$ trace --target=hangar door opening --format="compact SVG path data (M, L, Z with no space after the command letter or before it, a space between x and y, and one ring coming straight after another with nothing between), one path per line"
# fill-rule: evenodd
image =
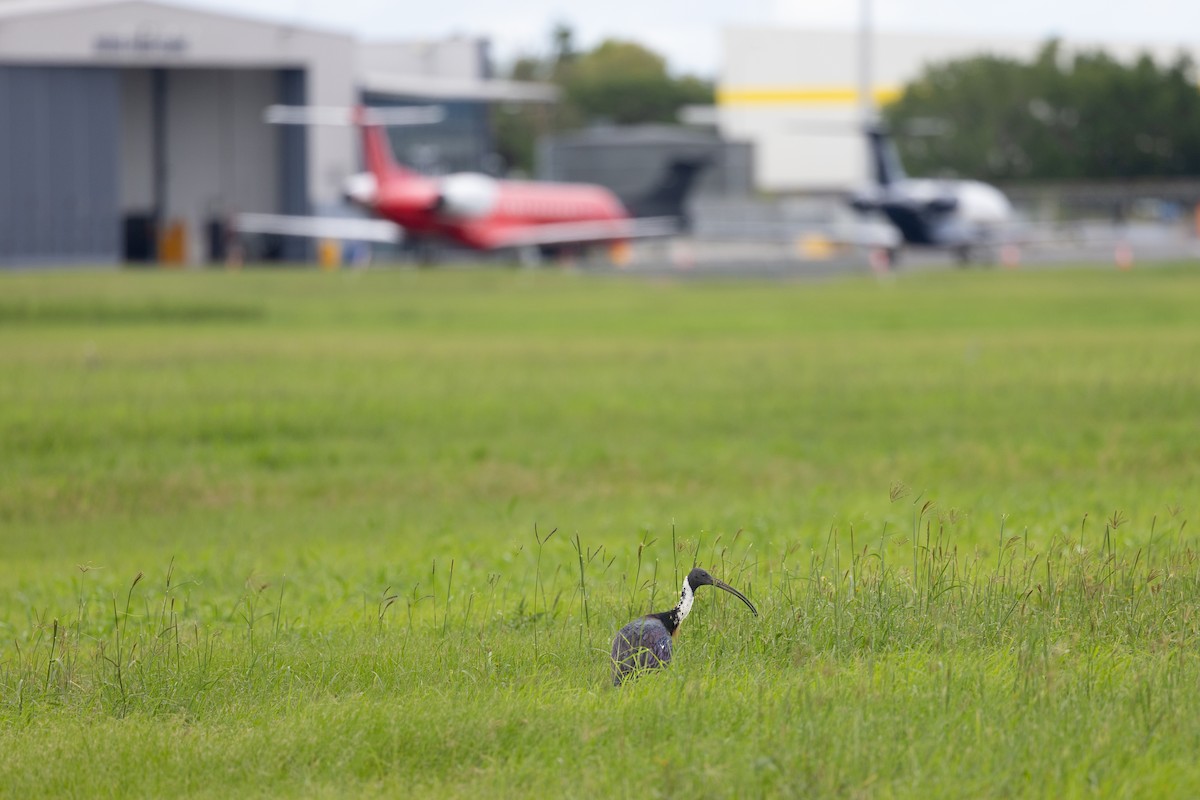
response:
M101 68L34 66L0 66L0 264L106 264L119 260L118 187L118 76L114 70Z
M200 263L224 258L224 223L231 215L244 211L302 213L307 210L303 131L289 131L263 123L263 110L272 103L304 101L304 73L300 70L256 69L132 68L120 70L120 211L126 261L157 260L168 263Z

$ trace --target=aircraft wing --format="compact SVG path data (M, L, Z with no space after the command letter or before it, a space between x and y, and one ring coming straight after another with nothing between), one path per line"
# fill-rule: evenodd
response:
M476 232L479 239L490 249L544 245L624 240L628 239L672 236L680 232L679 223L675 217L647 217L645 218L586 221L515 226Z
M244 233L288 235L320 238L398 243L404 238L403 228L387 220L353 218L319 217L250 213L235 216L231 226L233 230Z

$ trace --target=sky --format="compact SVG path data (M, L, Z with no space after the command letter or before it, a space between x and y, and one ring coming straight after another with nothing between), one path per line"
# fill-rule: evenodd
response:
M720 72L720 30L726 25L765 25L795 27L852 28L858 26L864 1L870 2L875 28L882 31L985 34L1042 37L1057 35L1067 39L1137 41L1200 45L1200 3L1195 0L1147 0L1109 5L1091 0L849 0L487 0L185 0L189 4L344 30L365 38L440 38L456 34L488 37L499 68L520 55L546 52L551 28L560 20L574 28L579 49L588 49L606 38L630 39L645 44L665 56L672 71L715 77Z

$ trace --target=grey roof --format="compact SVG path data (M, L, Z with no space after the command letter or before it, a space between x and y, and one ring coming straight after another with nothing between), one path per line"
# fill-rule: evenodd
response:
M409 97L506 102L554 103L558 98L559 92L557 87L548 84L489 79L444 78L377 71L368 71L360 75L360 82L363 89L373 92Z
M264 14L258 14L211 7L185 0L0 0L0 19L26 17L124 5L136 5L153 6L249 23L340 35L351 35L348 31L331 26L283 20Z
M562 146L642 146L650 144L673 144L715 145L720 143L720 138L714 131L674 125L649 124L629 126L597 125L580 131L557 135L552 139Z
M558 100L558 88L548 84L462 77L454 78L411 74L406 72L384 69L365 69L360 61L356 77L360 88L373 92L411 97L447 100L472 100L486 102L517 102L552 103ZM159 8L191 15L197 14L250 26L268 25L278 29L287 29L357 39L348 32L329 27L295 23L266 16L209 7L184 0L0 0L0 21L123 6ZM361 50L373 46L358 39L356 46Z

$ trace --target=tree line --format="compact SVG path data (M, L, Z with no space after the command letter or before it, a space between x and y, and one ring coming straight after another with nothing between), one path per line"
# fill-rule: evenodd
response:
M548 54L520 57L511 67L509 77L515 80L549 82L560 89L560 101L550 109L521 106L501 107L494 117L498 152L511 167L532 173L536 139L540 134L577 129L600 122L622 125L676 122L679 109L688 104L710 105L715 101L712 82L690 75L672 75L663 56L636 42L607 39L589 51L577 50L572 29L565 25L554 27Z
M1098 49L1068 53L1060 42L1051 40L1028 62L988 54L929 65L882 114L896 134L902 157L911 172L922 175L959 174L997 181L1103 179L1200 176L1200 91L1195 64L1185 54L1164 65L1146 54L1127 64ZM905 136L905 132L912 129L939 130L938 136Z
M1002 182L1018 181L1200 176L1200 85L1195 64L1186 54L1160 65L1148 54L1126 63L1100 50L1068 51L1058 40L1048 41L1030 61L989 54L929 64L881 114L893 130L906 166L915 175L961 175ZM537 137L543 134L577 129L600 121L615 124L674 123L682 105L714 103L714 84L698 77L672 75L663 56L635 42L608 39L587 52L578 50L570 27L561 24L553 30L547 53L519 58L508 71L511 79L549 82L560 88L560 101L552 107L502 106L494 117L498 150L510 167L532 173ZM904 135L919 130L926 135Z

